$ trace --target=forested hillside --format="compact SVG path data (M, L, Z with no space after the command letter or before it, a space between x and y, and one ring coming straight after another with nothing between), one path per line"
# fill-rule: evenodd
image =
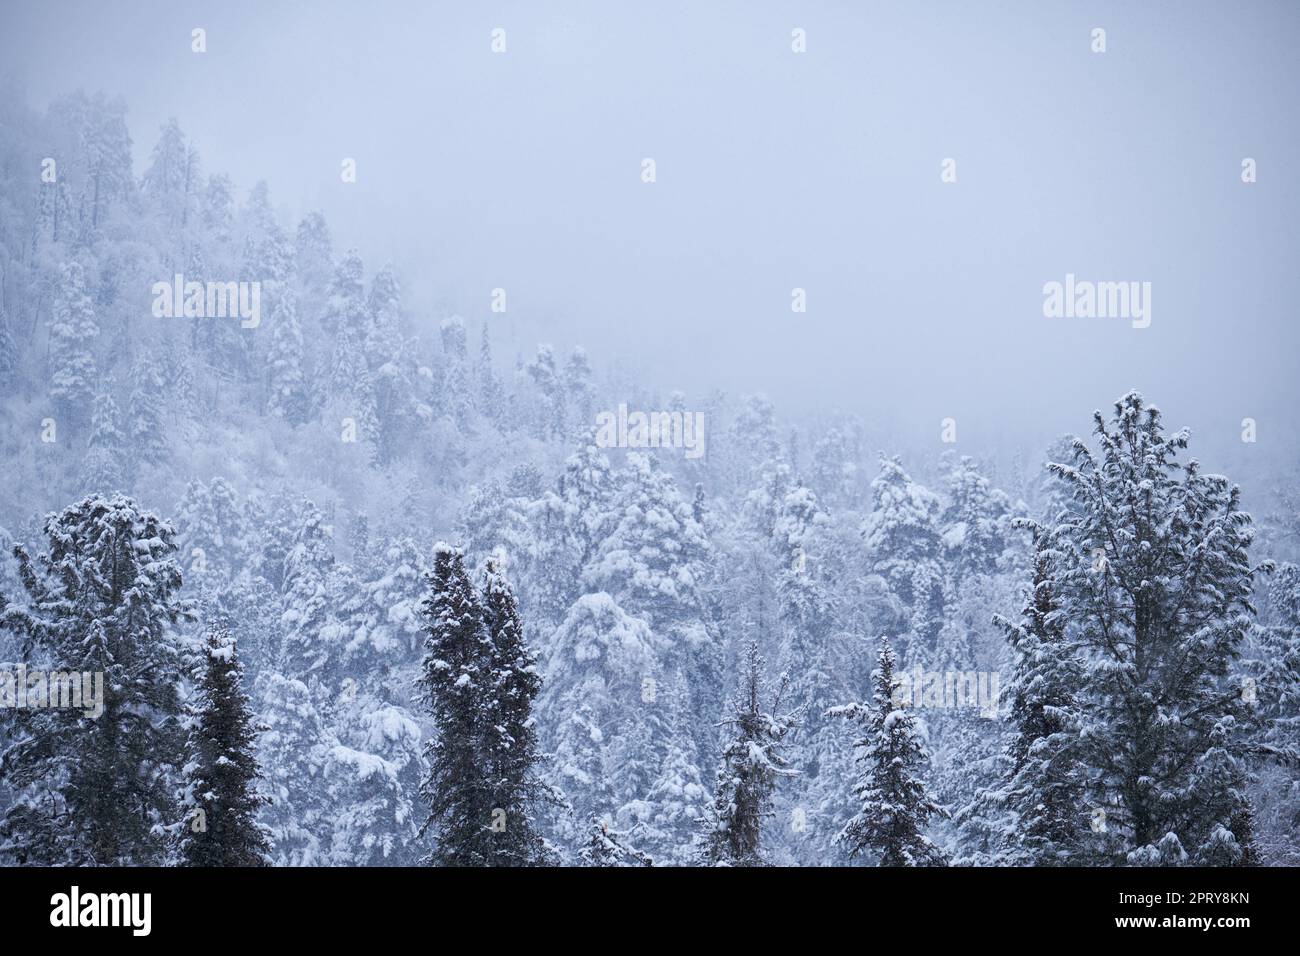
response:
M787 418L761 395L687 394L622 372L619 358L541 343L524 355L494 352L493 311L466 318L415 307L402 293L411 277L336 242L322 214L286 222L266 183L237 183L207 166L177 121L159 129L147 165L135 169L127 103L78 92L37 113L10 89L0 105L0 671L102 673L103 712L20 704L13 677L0 691L0 859L9 864L344 865L952 865L1295 864L1300 862L1300 521L1295 474L1212 475L1196 463L1196 440L1141 394L1097 395L1071 436L1007 459L931 435L892 440L894 422L835 413ZM621 406L703 417L703 454L608 440L598 426ZM229 314L210 315L215 286Z

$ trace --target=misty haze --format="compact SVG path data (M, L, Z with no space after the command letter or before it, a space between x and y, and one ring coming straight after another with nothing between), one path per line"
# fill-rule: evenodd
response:
M78 3L7 2L0 12L0 864L54 866L1293 866L1300 860L1300 529L1296 123L1300 9L1291 3L799 4Z

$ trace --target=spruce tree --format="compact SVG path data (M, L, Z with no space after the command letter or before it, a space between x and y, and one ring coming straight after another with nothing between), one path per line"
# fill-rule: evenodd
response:
M478 383L477 394L479 412L485 418L494 423L500 423L504 410L504 397L502 385L494 372L488 326L485 322L482 330L478 361L476 371Z
M304 353L302 332L298 316L294 292L288 282L279 281L270 283L268 319L271 331L271 341L267 359L267 403L269 412L294 426L307 421L310 408L310 402L303 372Z
M537 437L544 441L549 438L562 439L566 436L566 408L564 379L550 344L539 344L536 357L525 366L526 373L542 396L540 419L537 424Z
M378 272L372 281L368 302L370 325L366 332L365 345L367 360L372 370L378 370L387 363L400 359L403 345L400 327L401 310L400 287L392 263L387 263Z
M1037 537L1033 583L1019 622L996 618L1016 656L1010 691L1010 716L1016 731L1007 751L1010 777L999 794L999 802L1015 815L1014 830L1008 834L1005 861L1017 865L1065 865L1086 862L1080 858L1089 829L1085 790L1085 770L1081 763L1081 713L1082 667L1068 641L1060 603L1052 589L1051 556L1044 538Z
M435 845L426 862L436 865L459 866L486 866L493 861L493 794L483 760L482 740L486 700L493 678L489 665L493 656L492 640L484 625L482 608L464 566L463 552L441 542L435 547L429 594L423 606L425 625L425 656L418 684L418 701L433 718L434 734L425 748L429 771L420 788L430 807L423 831L432 831Z
M915 482L903 469L899 458L882 458L879 476L872 482L873 510L864 522L863 535L872 571L884 577L893 591L910 611L914 641L904 658L917 663L924 662L935 648L944 618L944 579L941 542L938 527L940 504L935 495Z
M335 271L328 302L320 323L333 337L327 386L332 397L349 402L347 409L360 425L363 440L377 442L377 431L371 428L374 412L373 395L367 394L370 380L365 355L365 337L370 324L369 309L364 292L363 263L356 249L347 252Z
M327 282L330 275L333 251L331 232L327 222L320 212L314 211L305 215L298 225L295 235L295 271L307 285L322 285Z
M557 844L573 846L581 842L584 822L645 796L645 791L631 783L633 777L649 782L655 770L654 750L629 745L647 738L644 725L651 710L643 701L643 682L654 666L653 637L645 622L624 612L608 594L598 593L580 596L551 635L546 652L543 691L538 700L537 723L546 752L552 755L553 782L563 792L572 812L556 812L549 831Z
M63 416L74 422L84 422L89 418L95 385L98 375L93 350L99 331L93 303L87 292L84 271L80 263L73 261L63 265L55 295L49 333L50 395Z
M613 483L609 461L592 442L586 442L569 458L553 489L548 489L529 507L536 545L534 600L531 606L544 623L557 623L582 594L581 577L583 570L614 525L615 516L610 511Z
M948 502L941 515L942 536L950 577L959 586L968 575L990 573L996 570L998 561L1007 545L1010 517L1010 504L1005 493L993 487L970 456L961 456L952 465L947 478Z
M182 805L185 811L179 850L183 864L193 866L267 866L270 849L270 831L257 821L259 809L271 802L258 791L260 771L255 752L258 731L243 684L243 666L237 655L236 642L219 624L208 629L197 689L197 700L193 707Z
M837 841L852 857L865 850L876 855L880 866L920 866L945 865L945 856L923 832L929 819L946 813L928 794L921 777L928 761L913 715L893 701L898 683L894 677L895 657L887 637L883 639L873 676L873 700L869 703L855 703L831 708L827 713L851 720L858 726L859 734L853 745L858 752L859 775L852 789L861 809L839 833Z
M777 591L781 629L779 665L784 672L793 674L792 685L795 698L811 712L803 727L809 736L815 736L822 725L824 711L835 698L830 696L833 679L830 655L833 644L833 611L830 590L820 572L825 555L821 546L829 520L811 490L796 480L781 502L774 528L773 539L777 560Z
M233 579L250 561L252 530L249 519L234 490L224 478L218 475L206 484L196 480L190 481L176 509L177 542L188 580L215 580L223 584Z
M120 429L120 414L109 384L96 394L87 453L82 465L81 486L87 493L109 494L122 488L124 479L123 464L125 438Z
M626 467L615 479L618 489L610 504L610 527L583 573L582 583L590 590L605 590L629 613L644 618L662 643L660 663L669 674L681 668L686 677L692 729L700 755L711 754L716 746L715 731L718 703L723 696L721 647L705 587L714 555L705 531L695 522L689 503L682 498L671 475L655 459L642 454L628 454Z
M795 724L795 715L780 713L781 699L788 683L783 679L769 710L765 710L761 700L764 684L762 674L763 664L756 643L750 642L747 652L745 673L725 724L730 728L731 736L723 751L708 828L705 836L704 859L708 865L745 866L765 866L762 835L764 823L771 815L772 798L778 779L795 775L781 749L782 742Z
M521 866L545 864L548 855L534 820L540 803L554 798L551 791L539 778L539 755L532 709L542 684L533 656L526 644L513 590L504 574L500 555L487 561L482 596L484 624L491 639L491 655L486 664L486 702L483 731L494 818L492 849L492 865Z
M584 866L593 867L611 867L652 866L654 861L651 857L630 845L626 834L615 831L606 820L593 817L590 823L588 840L579 853Z
M333 551L332 530L312 503L304 499L300 505L298 530L284 561L283 597L284 612L282 618L284 636L281 661L284 673L312 685L328 677L337 660L336 629L332 627L334 605L330 596L336 593L333 577L335 562Z
M257 759L264 771L265 785L271 800L260 816L272 835L274 863L278 866L317 866L329 863L337 814L330 800L329 785L340 774L335 757L338 741L323 719L306 684L265 669L256 680L257 713L265 727L257 740Z
M128 406L128 423L127 432L131 440L132 459L149 464L157 464L165 459L167 451L163 405L165 395L162 375L152 354L143 351L137 358L131 372L131 390Z
M702 822L709 818L711 795L702 775L699 751L695 741L684 677L680 671L660 682L653 705L642 701L629 725L629 734L611 748L615 756L613 763L622 776L620 791L635 794L619 807L619 820L630 819L643 845L652 850L655 857L668 865L689 865L698 859L697 839ZM658 767L649 762L658 756Z
M341 866L386 866L418 864L421 851L418 838L420 822L416 809L421 772L422 733L419 724L405 708L377 703L369 693L362 693L352 704L341 700L341 742L333 749L334 781L330 794L332 825L331 862Z

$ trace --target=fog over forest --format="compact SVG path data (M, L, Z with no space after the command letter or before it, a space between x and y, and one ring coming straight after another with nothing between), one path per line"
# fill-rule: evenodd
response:
M1300 861L1300 442L1297 435L1296 102L1300 11L1292 3L1080 4L491 3L94 3L8 3L0 13L0 863L52 865L1293 865Z

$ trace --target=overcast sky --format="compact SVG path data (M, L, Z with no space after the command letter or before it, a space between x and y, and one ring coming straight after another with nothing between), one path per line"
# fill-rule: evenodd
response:
M0 17L0 69L18 76L36 107L79 87L125 96L140 172L162 121L174 115L198 145L207 171L227 171L244 190L263 177L287 217L322 208L340 248L358 244L370 271L391 257L403 272L420 316L442 308L485 319L492 287L508 289L502 340L586 344L597 364L627 358L665 389L764 391L786 411L836 407L937 434L941 417L956 417L963 443L1087 428L1088 413L1134 385L1197 433L1235 437L1245 415L1259 419L1260 439L1297 448L1297 141L1300 5L1294 2L1134 3L575 3L5 2ZM1045 319L1042 285L1065 277L1152 282L1152 325L1139 330L1123 319ZM207 29L207 54L190 52L191 28ZM791 288L807 288L808 313L791 312ZM340 182L342 158L357 159L358 183ZM1258 160L1258 183L1241 183L1242 158ZM940 161L956 159L957 183L940 182ZM807 30L807 53L791 52L793 28ZM657 161L657 183L640 181L644 157ZM505 29L507 53L492 54L490 32ZM1092 53L1092 28L1105 28L1107 52Z

